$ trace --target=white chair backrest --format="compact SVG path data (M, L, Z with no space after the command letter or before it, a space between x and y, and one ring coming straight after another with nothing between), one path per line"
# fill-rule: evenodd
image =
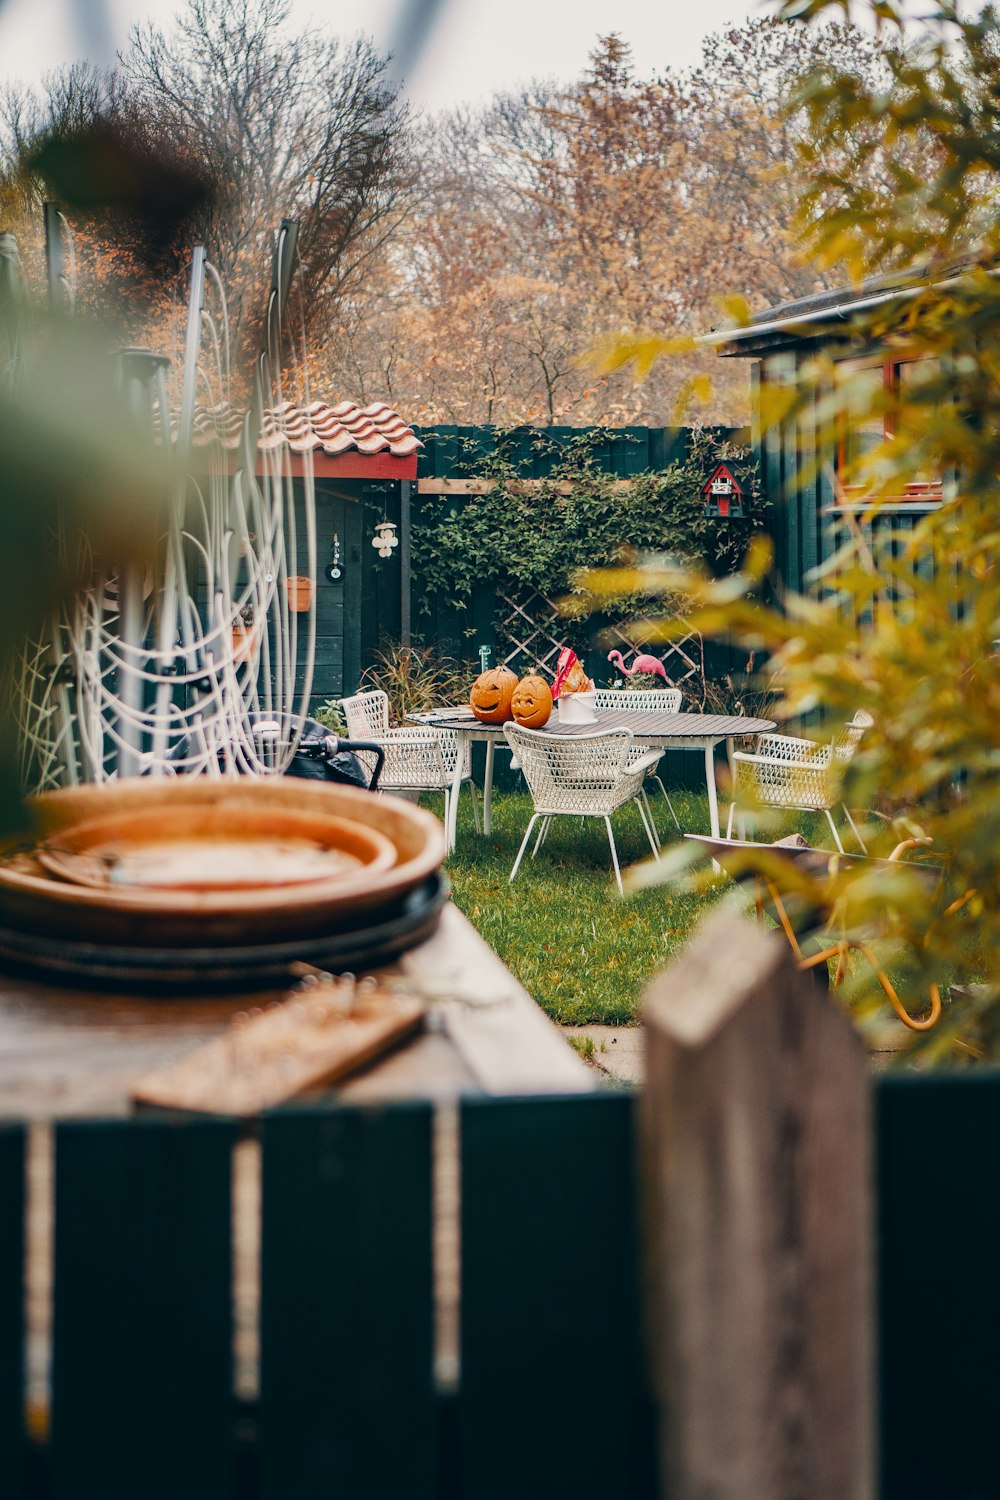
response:
M389 730L388 696L383 690L372 690L339 700L344 714L349 738L377 740Z
M595 706L598 712L605 710L618 710L624 712L648 712L671 713L679 712L682 700L681 690L676 688L658 689L597 689L595 695Z
M626 728L584 735L558 736L528 729L509 723L504 726L504 734L520 765L533 797L537 803L551 805L554 798L569 811L576 807L582 811L590 808L595 799L618 784L633 741L632 732Z
M851 761L866 730L874 724L872 716L863 710L858 710L851 721L847 722L844 728L834 741L834 753L838 761L844 762Z

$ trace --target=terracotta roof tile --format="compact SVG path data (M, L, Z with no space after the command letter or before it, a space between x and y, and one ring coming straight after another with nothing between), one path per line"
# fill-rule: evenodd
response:
M285 445L295 454L320 451L333 457L353 450L368 455L389 451L394 457L408 457L422 450L423 445L397 412L384 403L374 403L364 408L346 400L334 405L318 400L305 405L289 402L265 410L258 442L259 450L272 451ZM195 446L202 447L217 442L227 449L235 449L239 443L245 414L238 409L222 405L213 407L197 407L194 414L193 439Z

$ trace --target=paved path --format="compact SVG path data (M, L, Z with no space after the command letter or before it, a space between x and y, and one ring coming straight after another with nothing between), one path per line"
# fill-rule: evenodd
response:
M644 1031L642 1026L611 1026L596 1024L561 1028L565 1036L572 1039L578 1050L587 1037L594 1043L594 1051L586 1060L594 1067L615 1080L632 1085L642 1085L644 1074Z

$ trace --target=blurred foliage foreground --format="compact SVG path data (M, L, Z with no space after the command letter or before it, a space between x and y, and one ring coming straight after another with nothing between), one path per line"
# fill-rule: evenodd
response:
M876 720L847 774L844 796L850 807L872 809L863 831L872 854L885 854L904 837L928 841L908 859L933 867L934 879L905 865L832 866L821 887L797 875L800 898L827 910L837 902L848 934L876 935L913 1014L924 1015L932 983L952 986L940 1025L910 1041L920 1060L994 1058L1000 1053L1000 658L1000 581L997 574L1000 504L1000 23L991 6L970 21L944 0L927 6L920 46L888 53L889 78L876 90L848 72L814 71L801 84L797 103L809 110L814 140L824 142L822 164L807 143L799 152L810 179L798 209L804 252L825 267L840 266L852 284L877 275L902 292L866 311L836 315L796 384L762 388L762 430L780 425L786 441L806 406L819 414L822 452L834 453L844 426L881 424L886 438L838 476L871 509L849 524L850 540L800 595L781 595L775 607L754 597L769 569L765 548L753 544L741 575L722 581L665 566L627 577L610 570L588 578L595 596L645 589L686 596L693 621L703 632L735 631L750 648L770 651L782 695L778 715L786 719L821 707L835 724L865 708ZM871 514L929 474L940 476L942 500L910 536L880 547L872 542ZM893 391L845 374L837 360L870 349L926 358L926 378ZM791 27L847 6L828 0L785 0L777 16ZM649 337L604 351L610 363L645 363L672 348ZM866 0L871 19L883 33L902 33L901 6L890 0ZM655 637L647 621L636 638Z

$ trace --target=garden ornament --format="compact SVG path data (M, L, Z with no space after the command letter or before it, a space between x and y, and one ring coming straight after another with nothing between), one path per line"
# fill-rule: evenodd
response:
M621 652L616 649L608 652L608 661L617 662L618 670L625 676L631 676L637 674L661 676L666 682L667 675L661 660L647 653L639 654L631 667L626 667Z

